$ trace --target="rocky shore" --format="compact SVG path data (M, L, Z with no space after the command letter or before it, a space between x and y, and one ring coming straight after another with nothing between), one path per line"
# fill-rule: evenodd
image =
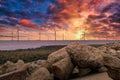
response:
M113 43L109 43L99 47L95 47L87 45L82 45L78 42L74 42L57 51L52 53L48 56L47 60L39 60L32 62L28 63L24 63L24 61L20 60L19 59L17 63L15 63L8 61L2 65L0 67L0 80L111 80L120 80L120 42ZM91 76L90 76L91 74L95 74ZM107 79L102 79L104 78L105 78ZM101 79L102 76L103 78ZM99 78L100 76L100 79Z

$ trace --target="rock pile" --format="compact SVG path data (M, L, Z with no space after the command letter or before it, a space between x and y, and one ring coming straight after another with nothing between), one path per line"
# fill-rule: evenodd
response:
M106 44L97 48L96 48L92 46L84 45L79 44L81 43L75 42L74 42L63 48L57 51L52 53L49 55L47 60L40 60L29 63L26 63L28 64L26 67L23 72L27 74L26 78L22 79L16 79L19 80L69 80L72 75L77 73L79 77L80 76L84 76L90 73L95 72L108 72L109 76L115 80L120 80L120 43L114 43ZM0 74L4 74L9 73L15 71L19 69L24 70L22 69L21 69L25 64L22 60L18 60L18 62L17 63L13 63L9 61L4 64L5 65L0 66ZM9 75L13 76L14 74L12 73ZM8 79L11 80L17 80L15 79ZM0 80L3 77L0 76ZM16 72L19 73L20 71ZM9 76L7 75L8 76L4 76L5 77ZM5 80L7 80L6 78Z

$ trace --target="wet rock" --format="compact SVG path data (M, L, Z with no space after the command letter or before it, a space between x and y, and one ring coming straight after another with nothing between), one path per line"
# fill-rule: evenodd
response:
M92 70L97 69L103 66L103 55L104 53L98 49L97 48L85 45L81 45L78 43L71 43L73 44L69 44L66 49L71 58L71 59L74 64L75 65L76 65L80 68L91 68L94 69Z
M111 78L115 80L120 80L120 59L116 57L109 55L104 55L104 63L105 65L108 69L108 73Z

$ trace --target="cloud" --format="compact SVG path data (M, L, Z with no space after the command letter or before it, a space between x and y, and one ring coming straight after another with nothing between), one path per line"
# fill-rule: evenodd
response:
M18 24L21 26L25 26L22 28L27 28L37 30L41 30L41 26L42 28L42 30L47 30L47 27L49 30L53 30L55 27L56 26L52 24L53 22L57 24L56 25L57 28L62 30L64 27L66 31L74 33L79 32L80 29L78 28L83 27L81 28L83 32L86 28L87 30L86 35L91 35L95 34L100 35L106 34L109 36L111 35L111 31L112 32L117 35L120 33L119 22L120 24L120 1L116 0L1 0L0 3L0 24L3 24L7 26L10 25L15 26ZM66 23L67 25L62 24L62 23Z
M38 30L40 30L40 26L39 28L38 25L34 23L29 21L30 20L25 19L21 19L20 22L24 27L30 28Z

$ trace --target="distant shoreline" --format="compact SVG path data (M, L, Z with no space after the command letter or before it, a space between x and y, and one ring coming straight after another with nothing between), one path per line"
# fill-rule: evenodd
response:
M40 40L42 41L36 40L28 40L30 41L26 40L21 40L19 41L15 40L13 41L9 40L11 41L7 40L9 41L5 40L6 41L0 40L0 50L10 50L25 49L34 48L38 48L42 46L47 46L62 45L66 45L72 42L80 42L82 44L102 44L114 42L120 42L120 40L55 40L57 41L53 40Z

